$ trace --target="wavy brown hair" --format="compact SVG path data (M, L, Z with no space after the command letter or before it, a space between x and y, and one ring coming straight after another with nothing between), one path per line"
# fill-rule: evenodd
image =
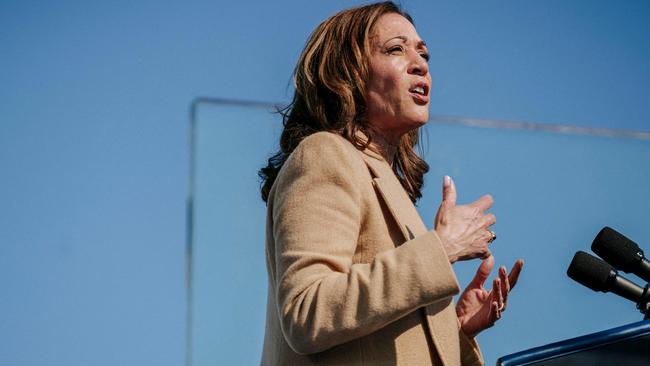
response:
M388 13L396 13L403 16L413 24L412 18L393 2L389 1L344 10L323 21L312 33L301 55L294 72L294 84L295 90L292 102L285 108L278 111L282 114L284 128L280 138L280 150L268 159L267 165L258 172L262 180L261 195L263 200L267 202L270 191L279 172L288 157L304 138L319 131L327 131L337 133L351 142L359 149L366 149L371 142L372 137L365 114L366 83L369 77L368 63L370 46L369 37L374 25L381 16ZM420 198L424 175L428 170L428 165L414 150L418 142L418 128L401 137L392 169L413 202ZM370 139L364 140L357 135L358 131L364 132Z

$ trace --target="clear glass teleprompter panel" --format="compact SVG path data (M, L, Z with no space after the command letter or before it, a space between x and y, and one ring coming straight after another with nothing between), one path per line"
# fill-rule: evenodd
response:
M621 325L642 319L632 303L615 295L592 292L567 278L565 272L576 250L589 251L591 240L602 226L609 225L622 232L650 251L650 141L632 138L622 138L468 126L449 123L430 123L424 128L422 141L424 156L430 167L418 209L430 229L440 201L442 175L451 175L457 184L459 204L468 203L487 193L494 195L497 224L493 227L499 238L490 246L498 263L510 267L516 258L524 258L526 262L520 281L512 294L508 311L495 327L480 334L478 339L487 363L492 364L500 356L536 346ZM192 365L259 364L265 324L267 283L264 245L266 208L260 197L258 171L276 149L282 120L272 109L199 103L194 126L193 185L190 227L191 237L189 353ZM470 281L479 262L471 261L454 265L461 288ZM642 285L636 277L628 276Z

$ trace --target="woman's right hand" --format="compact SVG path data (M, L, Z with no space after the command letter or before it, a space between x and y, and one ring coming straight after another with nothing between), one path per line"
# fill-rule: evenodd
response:
M477 258L486 258L491 255L488 245L495 235L488 228L496 222L495 215L484 212L492 207L493 201L491 195L486 195L467 205L456 205L456 187L450 176L444 176L443 181L443 199L435 219L435 231L440 238L447 253L450 263Z

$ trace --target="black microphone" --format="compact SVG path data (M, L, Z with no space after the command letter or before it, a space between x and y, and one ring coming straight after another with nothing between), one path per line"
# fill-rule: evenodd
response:
M602 260L583 251L578 251L575 254L567 271L567 275L574 280L587 287L595 291L606 292L611 292L637 303L647 302L648 290L641 287L629 280L619 275L615 269L607 263Z
M647 282L650 282L650 262L644 256L643 250L641 250L637 244L620 233L609 227L604 227L595 238L591 247L594 252L599 256L616 268L627 273L632 273L638 276Z

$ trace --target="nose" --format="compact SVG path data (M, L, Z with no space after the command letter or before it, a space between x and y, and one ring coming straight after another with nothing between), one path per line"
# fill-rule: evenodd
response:
M412 74L421 76L425 76L428 72L428 62L417 52L413 50L411 53L410 61L410 65L408 70L409 74Z

